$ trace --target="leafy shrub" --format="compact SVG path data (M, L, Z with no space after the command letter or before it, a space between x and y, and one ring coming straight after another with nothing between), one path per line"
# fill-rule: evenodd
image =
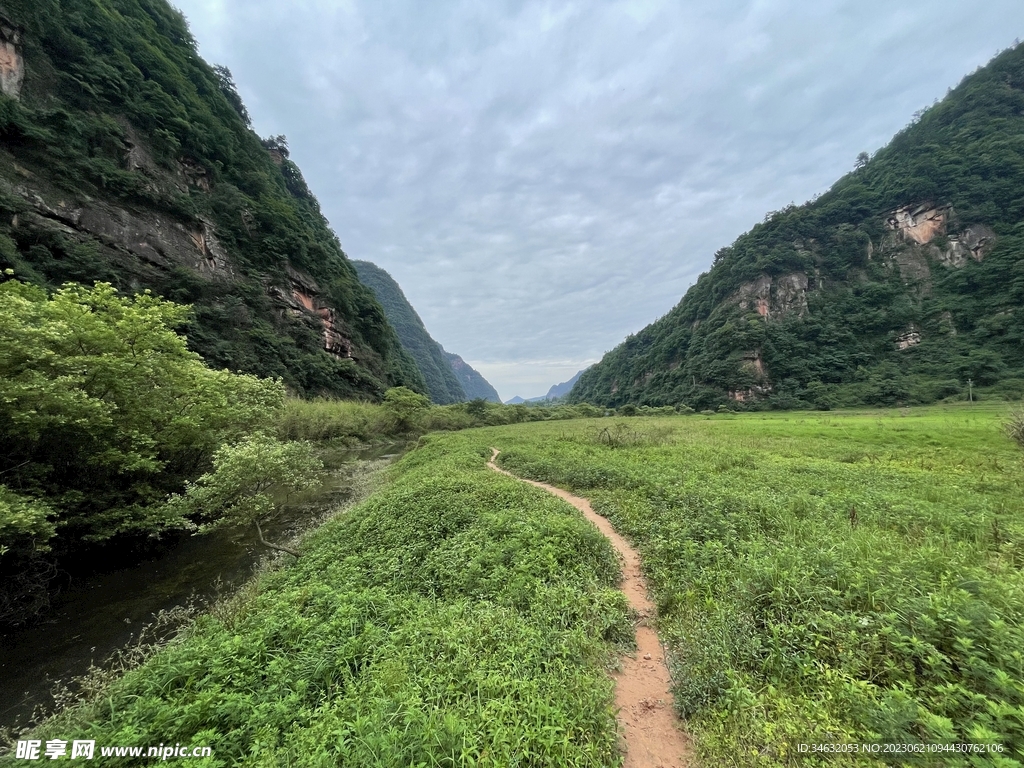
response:
M174 329L186 320L188 309L145 293L122 299L108 283L87 288L70 284L50 297L42 290L16 281L0 283L0 325L6 330L0 338L0 428L6 437L0 452L6 483L53 506L63 535L97 542L130 532L152 535L187 524L182 518L158 513L160 496L176 489L206 467L219 444L237 439L274 418L284 396L281 383L208 369Z

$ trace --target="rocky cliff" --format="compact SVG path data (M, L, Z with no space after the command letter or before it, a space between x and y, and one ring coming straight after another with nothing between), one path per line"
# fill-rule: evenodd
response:
M1024 393L1024 315L1024 59L1024 47L1017 46L966 79L943 100L919 116L863 166L838 181L826 194L804 205L770 213L763 222L716 254L712 265L669 314L628 339L582 376L569 399L607 405L635 404L755 407L792 407L929 402L966 393L968 380L994 396L1019 397Z
M183 17L162 0L2 0L0 14L0 268L12 269L18 278L53 287L67 281L107 280L126 293L147 289L195 307L188 342L213 365L282 379L297 392L376 397L399 383L421 391L426 387L373 296L360 282L281 140L261 140L252 130L227 70L210 67L199 57Z

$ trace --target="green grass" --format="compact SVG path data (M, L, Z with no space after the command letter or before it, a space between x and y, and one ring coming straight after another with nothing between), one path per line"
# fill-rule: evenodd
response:
M638 546L657 599L659 633L670 646L677 708L688 721L707 765L807 765L815 759L796 752L799 743L999 743L1005 752L971 759L945 752L916 762L937 765L1020 765L1024 763L1024 520L1021 510L1022 454L1001 429L1005 410L978 406L866 412L759 414L627 420L538 425L491 432L506 469L580 492ZM871 764L866 756L832 756L820 763Z
M618 764L610 681L604 671L616 646L633 640L625 598L614 588L621 574L613 548L578 512L550 495L485 469L486 445L467 440L425 438L422 446L399 462L388 485L346 514L335 519L305 540L303 558L262 578L253 596L232 613L217 612L200 620L187 637L169 646L95 699L43 725L33 738L96 739L99 745L193 744L213 747L213 759L188 761L189 765L222 766L514 766L609 766Z
M607 664L633 636L613 549L574 509L542 492L485 470L489 445L500 447L506 468L583 494L639 547L658 604L658 631L669 646L675 696L704 765L760 766L909 764L1018 766L1024 763L1024 523L1020 507L1024 456L1003 430L1006 409L967 406L891 411L701 415L528 423L428 436L396 466L386 487L306 540L304 558L260 579L248 601L200 620L189 634L89 702L38 728L35 738L94 738L101 744L187 743L214 747L209 765L296 766L516 765L591 766L619 764ZM799 743L1002 744L1001 755L935 754L928 757L800 754Z

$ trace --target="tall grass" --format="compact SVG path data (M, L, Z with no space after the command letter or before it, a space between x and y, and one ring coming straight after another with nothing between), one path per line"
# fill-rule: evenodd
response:
M321 398L310 400L288 398L282 410L277 425L278 436L285 440L329 441L338 440L353 443L363 443L402 437L414 437L428 432L460 430L475 427L513 424L523 422L574 419L604 415L605 411L588 405L512 406L480 401L424 408L410 419L400 419L384 405L358 401Z
M395 424L381 405L351 400L318 399L310 400L288 397L281 412L277 429L280 438L287 440L322 441L335 440L347 440L353 442L368 442L394 436Z
M1009 437L1024 449L1024 408L1017 408L1010 413L1005 422L1004 426Z

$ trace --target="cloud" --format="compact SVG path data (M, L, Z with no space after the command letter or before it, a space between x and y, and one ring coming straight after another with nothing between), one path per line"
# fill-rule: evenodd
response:
M880 148L911 116L1011 42L1024 26L1024 6L1016 0L994 0L981 7L951 0L894 4L877 0L673 2L388 2L307 0L286 4L254 0L179 0L207 59L230 67L261 134L287 134L292 151L350 257L373 261L393 274L435 338L492 375L502 397L539 395L671 308L722 247L775 209L823 191L852 166L858 152Z

